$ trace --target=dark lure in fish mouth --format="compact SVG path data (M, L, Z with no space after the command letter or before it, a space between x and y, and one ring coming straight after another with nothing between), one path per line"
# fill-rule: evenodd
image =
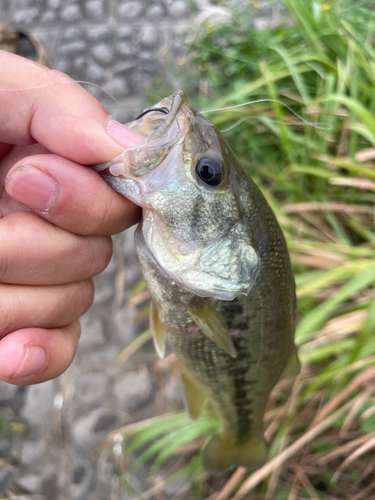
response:
M147 114L147 113L154 112L158 111L163 113L165 114L169 114L169 110L166 108L149 108L144 111L139 115L136 117L136 121L137 120L141 118Z

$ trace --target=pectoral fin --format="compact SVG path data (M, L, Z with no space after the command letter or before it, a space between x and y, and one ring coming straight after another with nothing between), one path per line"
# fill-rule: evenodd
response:
M235 359L237 354L228 330L224 317L212 307L202 298L198 298L193 302L186 305L188 311L194 321L200 328L207 337L208 337L222 349Z
M287 363L281 376L281 378L288 378L296 376L300 373L300 363L298 357L297 349L295 345L294 344Z
M207 400L207 397L200 385L184 370L182 370L182 379L184 387L185 397L188 411L190 416L192 420L196 420L201 414Z
M161 322L157 308L154 302L151 299L150 308L150 329L153 337L154 343L155 348L160 358L164 358L165 353L166 335L166 330L164 324Z

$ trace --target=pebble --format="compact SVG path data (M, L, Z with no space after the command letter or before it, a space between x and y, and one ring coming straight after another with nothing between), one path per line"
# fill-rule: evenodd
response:
M28 25L33 23L33 22L37 17L39 13L39 9L37 7L33 7L28 9L23 10L19 10L15 12L13 17L16 24L24 24Z
M129 372L124 374L116 380L114 387L114 392L117 403L117 407L126 413L131 414L140 408L149 398L151 390L151 384L147 369L145 368L141 370Z
M30 470L34 470L38 468L44 455L46 451L47 446L45 442L41 441L25 441L22 447L20 459L20 463L24 466L28 467Z
M92 52L94 56L99 62L103 63L103 62L107 64L108 63L112 60L114 53L114 49L108 44L101 43L101 44L96 45L92 48Z
M142 45L147 46L152 46L158 43L159 37L158 30L155 28L151 26L147 26L142 29L142 30L140 34L140 41Z
M66 55L72 54L76 55L77 53L78 52L83 51L86 47L86 42L83 40L72 39L70 42L61 44L60 49L61 54Z
M27 474L18 478L17 483L25 492L30 493L41 493L42 487L42 479L39 475L35 474Z
M91 412L75 420L72 426L72 434L76 452L82 454L87 454L98 448L108 433L116 427L117 415L104 408L97 408Z
M36 385L28 386L24 405L21 412L21 417L36 434L47 434L51 433L53 424L53 403L55 395L54 381L52 380Z
M83 409L87 409L93 405L102 406L106 400L107 392L109 384L109 378L106 374L93 372L82 375L76 380L76 385L73 403L74 406Z
M116 48L115 46L117 52L122 55L129 56L134 55L135 51L134 49L134 45L132 43L125 41L121 41L116 44Z
M81 328L81 334L80 341L78 347L79 351L86 351L96 347L101 346L105 343L106 339L104 331L104 327L103 320L92 315L87 313L80 318Z
M0 469L0 494L5 492L8 489L9 485L11 479L13 474L12 472L12 468L9 466L5 466Z
M99 0L93 0L85 3L86 11L88 17L96 21L101 20L102 22L105 18L106 20L107 15L105 11L105 7L103 3ZM108 8L106 10L108 13Z
M82 18L82 13L80 8L78 4L76 3L74 4L66 5L60 12L60 17L63 21L71 23L71 22L78 21Z
M117 97L128 94L129 90L129 87L127 83L125 78L118 76L114 76L107 85L106 88L107 91L116 98Z
M11 401L14 397L16 394L17 390L17 386L12 384L8 384L2 381L0 381L0 404L4 404Z
M125 2L120 5L118 9L118 13L119 17L125 20L131 19L135 18L141 14L143 10L143 6L141 2Z
M168 11L171 16L176 18L179 17L183 16L187 14L187 6L185 2L180 0L178 0L171 3Z
M88 495L94 484L95 477L94 476L94 468L91 462L81 459L76 459L73 463L69 471L69 491L72 500L81 500L86 499Z
M147 17L150 21L156 19L158 19L165 15L165 12L162 6L160 5L154 5L148 8L146 13Z

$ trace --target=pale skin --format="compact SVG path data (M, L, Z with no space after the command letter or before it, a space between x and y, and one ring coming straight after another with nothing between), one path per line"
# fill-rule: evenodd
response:
M106 185L99 175L86 166L104 162L119 155L125 147L129 147L139 141L139 137L130 130L112 121L105 109L87 92L63 74L46 68L19 57L0 51L0 88L8 91L0 90L0 379L9 383L23 385L39 383L60 375L70 364L75 354L80 333L78 318L91 306L94 292L91 278L105 269L111 257L112 245L110 236L124 230L137 222L140 216L140 209ZM48 86L31 90L19 90L28 87L37 87L42 85Z

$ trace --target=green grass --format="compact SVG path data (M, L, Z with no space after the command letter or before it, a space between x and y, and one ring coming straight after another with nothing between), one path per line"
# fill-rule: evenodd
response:
M256 3L250 1L247 14L230 11L224 24L207 22L195 27L187 49L186 64L181 67L179 76L196 108L204 111L263 99L267 101L205 114L222 130L227 130L225 137L246 169L263 191L275 212L287 238L297 285L298 309L296 340L303 365L301 374L294 383L281 382L273 392L265 415L266 437L270 445L270 462L252 474L240 469L228 484L229 475L220 479L208 476L196 460L189 461L201 447L203 438L216 427L216 420L209 416L192 424L183 413L132 426L130 453L142 449L133 467L154 457L154 467L165 480L169 470L162 464L192 443L188 454L182 455L176 472L190 473L192 488L176 498L202 499L249 498L256 500L318 498L352 499L372 498L375 494L375 462L373 458L375 422L374 400L375 388L375 293L374 203L375 157L375 10L370 10L368 2L344 0L321 1L283 0L284 15L279 25L260 32L249 26ZM286 104L306 121L299 120L286 106L270 99Z

